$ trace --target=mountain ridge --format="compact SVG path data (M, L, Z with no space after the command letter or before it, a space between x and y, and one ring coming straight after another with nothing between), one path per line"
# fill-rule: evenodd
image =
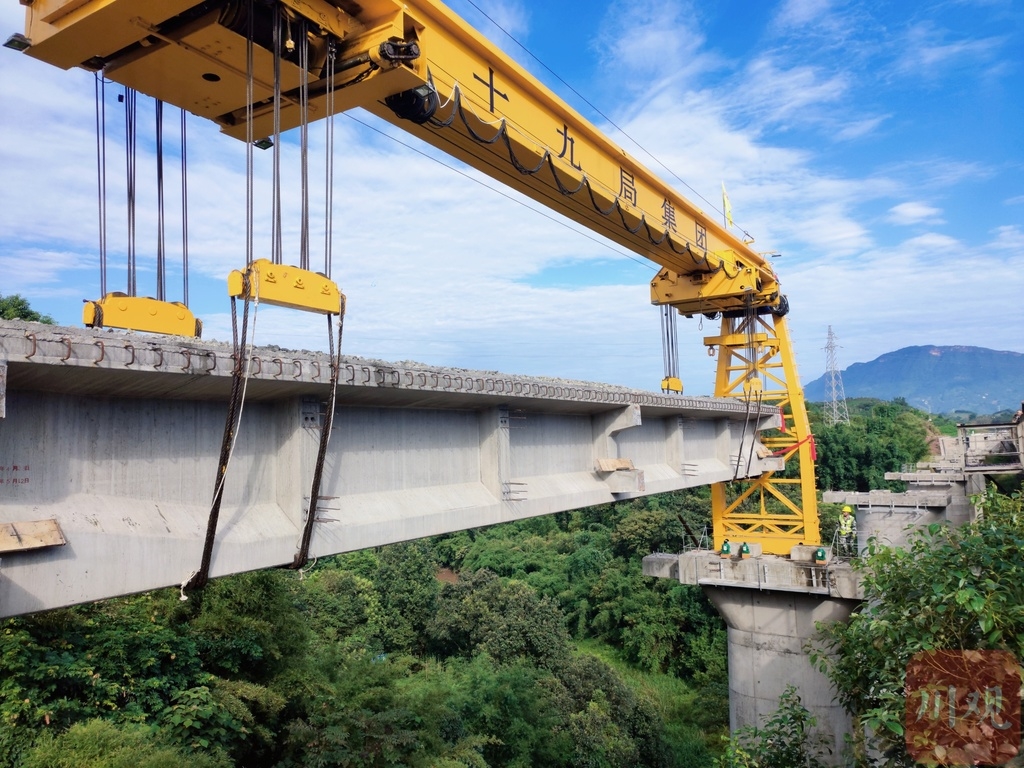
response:
M989 414L1005 410L1016 410L1024 399L1024 353L962 345L922 345L906 347L884 353L872 361L852 364L841 372L846 398L871 397L886 400L902 397L911 405L922 410L936 413L965 412ZM804 386L806 400L823 402L829 398L826 374Z

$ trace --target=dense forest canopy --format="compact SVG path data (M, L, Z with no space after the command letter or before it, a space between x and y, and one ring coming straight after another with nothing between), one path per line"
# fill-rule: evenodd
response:
M818 488L825 490L867 491L872 489L893 487L884 480L885 472L896 472L921 460L929 454L929 442L938 434L955 434L955 425L941 417L927 417L907 404L905 400L898 398L891 402L863 399L849 401L850 424L825 425L822 410L813 406L810 411L818 454L816 477Z

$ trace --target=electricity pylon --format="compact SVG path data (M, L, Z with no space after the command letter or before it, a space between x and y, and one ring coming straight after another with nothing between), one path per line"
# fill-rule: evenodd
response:
M840 371L838 367L836 350L838 349L836 337L830 325L828 331L827 344L825 348L827 355L827 369L826 376L829 399L826 404L825 415L826 424L830 425L850 423L849 415Z

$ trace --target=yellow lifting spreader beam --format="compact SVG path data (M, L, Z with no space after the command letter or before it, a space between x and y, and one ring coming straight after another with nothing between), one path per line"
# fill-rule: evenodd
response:
M202 323L184 303L163 301L149 297L130 296L121 292L110 292L99 300L85 302L83 308L83 323L88 327L102 328L109 327L155 333L201 338Z
M322 274L287 265L280 265L266 259L256 259L243 271L234 270L228 276L228 292L231 297L331 315L341 314L344 304L344 297L334 282Z
M816 543L818 534L809 434L803 400L783 316L788 308L772 266L764 257L642 165L438 0L281 0L276 4L231 0L215 3L192 0L37 0L27 8L28 54L58 66L101 69L107 78L217 122L222 131L237 138L271 135L274 127L274 47L263 18L256 23L251 131L247 123L247 13L284 13L296 29L304 25L311 52L304 72L293 47L281 51L279 124L282 131L301 124L300 84L308 82L308 120L325 117L330 102L336 113L360 106L662 267L651 286L653 303L672 306L684 315L723 316L722 338L709 343L720 354L716 395L742 397L752 410L776 403L786 409L788 445L779 444L780 455L798 457L802 466L797 487L769 477L758 494L720 489L727 501L715 504L716 542L738 521L750 541L763 540L765 552L787 552L790 543ZM334 79L328 83L326 60L335 51ZM765 342L752 343L747 336L765 333Z

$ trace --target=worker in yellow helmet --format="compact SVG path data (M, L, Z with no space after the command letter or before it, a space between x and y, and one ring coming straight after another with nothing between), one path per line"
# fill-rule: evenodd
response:
M855 552L855 520L852 514L852 510L849 505L845 505L842 510L838 529L840 540L840 547L842 555L848 557Z

